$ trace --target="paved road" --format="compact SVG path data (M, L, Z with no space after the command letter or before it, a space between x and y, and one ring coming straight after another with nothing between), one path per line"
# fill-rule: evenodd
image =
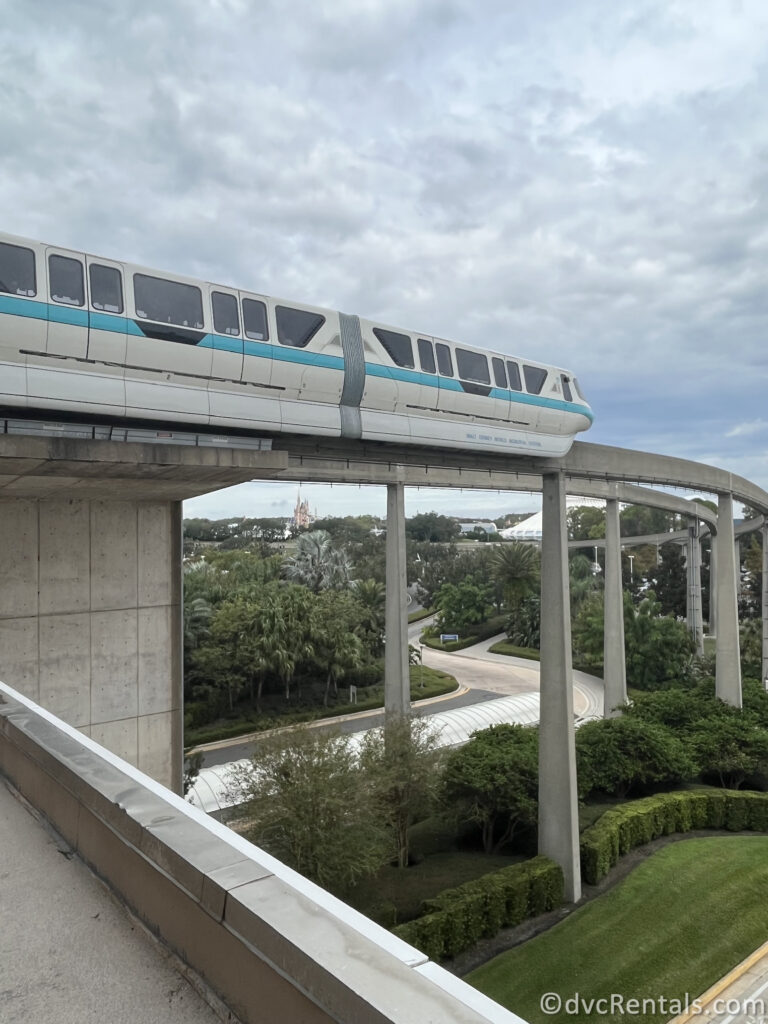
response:
M489 648L505 638L505 634L500 634L469 648L449 654L426 646L422 647L424 664L452 675L464 686L505 696L539 691L539 663L535 661L491 653ZM582 672L574 671L574 712L581 717L602 716L603 702L603 681ZM432 619L412 624L409 628L409 642L416 644L424 625Z

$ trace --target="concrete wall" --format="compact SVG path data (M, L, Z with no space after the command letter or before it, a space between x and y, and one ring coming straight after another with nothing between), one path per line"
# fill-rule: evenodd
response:
M0 685L0 771L157 936L203 979L244 1024L355 1022L370 1024L523 1024L522 1020L429 961L425 956L184 801L8 687Z
M0 679L170 788L180 790L182 760L181 567L181 502L51 498L41 499L1 499L0 508Z

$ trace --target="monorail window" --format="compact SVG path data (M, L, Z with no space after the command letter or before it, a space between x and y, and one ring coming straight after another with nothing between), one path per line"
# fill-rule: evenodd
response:
M139 318L201 330L204 326L201 291L196 286L136 273L133 277L136 314Z
M454 377L451 354L449 346L443 343L436 343L436 352L438 368L441 375L449 377Z
M397 366L408 368L415 368L411 338L406 335L374 327L373 332Z
M492 365L496 387L507 389L507 378L504 365L504 361L500 358L494 357L492 359Z
M263 341L268 340L269 336L266 307L264 303L258 300L242 299L244 335L249 339Z
M465 380L486 384L490 384L490 378L487 359L484 354L467 350L456 348L456 360L459 377Z
M278 340L283 345L300 348L305 347L325 322L325 317L305 310L281 306L276 306L276 317Z
M506 364L510 390L522 391L522 385L519 365L516 363L508 360Z
M420 364L422 370L428 373L432 374L436 373L436 364L432 344L429 340L420 338L417 342Z
M214 291L212 295L212 304L214 329L218 334L238 336L240 332L237 298L231 294Z
M565 375L561 375L562 386L564 399L569 402L573 401L570 385L569 378Z
M540 394L547 377L547 370L539 367L524 365L523 370L527 392L534 394Z
M36 295L36 285L35 258L32 250L22 247L6 243L0 243L0 292L30 297Z
M572 381L576 394L581 401L586 402L586 400L584 396L578 381L577 378L573 377Z
M49 262L50 296L56 302L82 307L85 303L83 268L79 260L57 255L50 255Z
M98 264L90 264L89 269L91 303L94 309L118 314L123 312L123 300L122 277L119 269Z

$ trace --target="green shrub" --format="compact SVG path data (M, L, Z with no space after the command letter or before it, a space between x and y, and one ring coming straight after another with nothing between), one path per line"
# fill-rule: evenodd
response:
M431 635L425 631L421 638L421 642L425 645L437 650L441 650L451 653L472 646L503 631L504 616L495 616L483 623L470 625L458 641L451 641L444 644L440 642L439 634L435 632Z
M611 809L605 812L596 823L581 834L581 867L584 881L594 885L630 850L663 835L701 829L726 829L730 831L768 831L768 794L725 790L696 790L696 791L659 794Z
M424 915L393 929L394 933L435 960L453 957L476 944L481 938L494 936L501 928L515 926L527 918L541 914L559 905L563 899L563 876L559 866L545 857L539 856L528 861L507 867L441 893L423 904Z

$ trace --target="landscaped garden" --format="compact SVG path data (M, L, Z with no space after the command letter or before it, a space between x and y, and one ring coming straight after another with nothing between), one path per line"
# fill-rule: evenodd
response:
M695 996L763 940L759 911L765 903L768 874L760 867L768 849L768 781L768 696L754 679L744 679L744 709L734 709L715 698L712 653L696 659L680 610L679 552L663 550L658 565L652 551L636 559L637 580L625 595L624 621L631 702L620 717L588 723L576 732L582 876L590 896L617 876L611 869L647 842L707 829L732 835L672 843L640 864L628 877L525 945L515 947L471 976L474 983L532 1021L541 1019L536 1002L546 990L600 1000L609 990L630 998ZM463 963L481 940L518 942L516 925L562 907L563 885L559 866L536 854L538 806L538 730L509 725L482 731L460 749L440 751L424 720L405 720L358 742L312 728L264 739L256 753L259 776L238 812L237 830L441 962ZM213 551L189 565L185 608L187 744L380 706L383 701L383 546L358 532L357 540L341 543L339 534L305 534L281 558L256 551ZM437 609L430 644L450 651L505 630L498 652L536 659L539 645L538 561L534 550L517 544L463 549L411 539L409 554L422 605ZM594 563L578 554L571 561L574 664L602 674L603 598ZM411 669L411 699L444 693L456 684L450 677L415 663ZM742 667L747 676L759 671L760 633L749 619L742 626ZM459 633L458 644L440 644L439 633ZM444 526L433 515L419 525L425 531ZM357 689L357 704L349 703L350 685Z

